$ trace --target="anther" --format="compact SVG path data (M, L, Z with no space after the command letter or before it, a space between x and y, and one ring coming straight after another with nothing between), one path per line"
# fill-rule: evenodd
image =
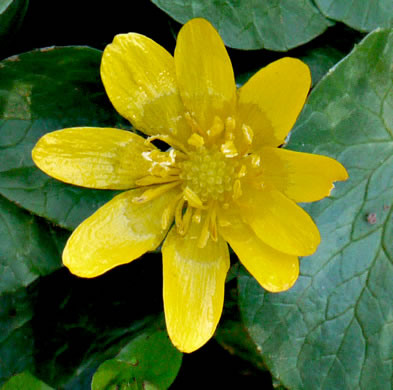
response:
M204 135L204 131L201 128L198 123L195 119L191 114L190 112L186 112L185 111L184 116L188 124L191 128L193 132L197 132L202 135Z
M206 245L210 236L210 231L209 227L210 223L210 216L209 214L207 215L202 227L200 236L198 242L198 247L200 248L204 248Z
M163 194L173 188L181 184L181 181L178 181L174 182L157 186L154 188L149 189L145 191L144 191L142 195L138 197L134 197L132 200L133 203L144 203L149 201Z
M234 118L232 117L227 117L225 123L225 139L228 140L233 140L234 138L234 131L236 127L236 122Z
M184 235L186 234L190 224L192 217L193 212L193 208L190 206L188 206L185 213L184 214L182 220L182 226L179 232L179 227L178 230L179 234Z
M176 206L175 213L175 222L179 235L183 230L183 208L185 203L185 199L183 198L184 199L180 199Z
M217 242L218 239L217 224L216 208L215 205L212 205L212 211L210 219L210 235L213 241Z
M233 188L233 198L234 200L238 199L242 196L242 192L240 180L238 179L236 180L235 180Z
M194 133L188 138L187 143L198 148L202 147L204 144L204 138L198 134Z
M238 155L238 152L232 140L229 140L227 141L221 145L221 151L226 157L230 158L234 157Z
M258 168L260 165L260 156L257 154L252 154L251 157L251 163L254 168Z
M177 181L179 180L179 176L168 176L164 177L158 176L147 176L142 178L135 181L135 184L139 186L147 186L157 184L162 184Z
M165 208L161 218L161 226L163 230L166 230L169 226L173 220L175 212L176 207L183 195L180 193L173 199L172 200L169 205Z
M253 138L254 135L252 130L251 127L245 124L243 124L241 130L242 128L242 132L247 143L250 145L252 144Z
M201 209L196 209L192 218L193 222L195 222L199 224L201 221Z
M187 186L184 190L183 193L184 197L191 206L197 208L203 209L204 208L203 203L196 193Z
M215 116L213 120L213 123L211 127L207 132L207 133L209 137L213 137L218 135L222 133L224 129L224 124L222 120L219 116Z
M247 172L247 169L245 165L243 164L240 169L237 175L238 178L241 178L245 176Z

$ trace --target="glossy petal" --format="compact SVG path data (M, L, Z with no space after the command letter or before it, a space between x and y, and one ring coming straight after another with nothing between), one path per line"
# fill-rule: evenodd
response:
M296 202L310 202L319 200L329 195L334 186L333 182L347 179L348 175L344 167L337 161L331 158L324 156L297 152L275 148L263 148L260 150L261 160L261 166L263 170L262 178L271 181L277 189Z
M241 211L241 215L244 221L250 225L256 234L263 242L277 250L291 255L300 256L310 255L314 253L320 242L320 235L318 229L312 219L304 210L291 200L281 193L268 183L263 183L263 187L256 189L251 184L243 189L243 196L239 199L237 203Z
M165 316L168 333L174 345L183 352L191 352L199 348L209 340L214 333L223 309L225 279L229 266L229 255L228 246L221 237L216 243L210 239L202 250L197 244L203 222L199 224L192 223L185 237L180 236L174 227L170 232L162 248L163 260L164 288L163 286Z
M135 180L148 174L150 163L142 157L142 152L150 150L155 146L146 146L142 137L127 131L109 128L90 128L70 128L48 133L39 140L32 152L32 156L36 165L47 174L64 182L85 187L105 189L129 189L135 186Z
M261 146L271 146L275 147L281 145L294 124L298 116L302 109L311 85L311 77L309 67L298 59L285 57L272 63L258 71L245 85L240 88L238 93L239 99L239 114L243 121L253 129L254 135L254 140L253 145L255 149Z
M178 34L175 56L176 74L182 99L186 107L195 118L203 130L208 130L213 123L215 114L223 119L233 114L236 100L236 87L231 62L224 45L218 33L210 23L203 19L197 18L185 24Z
M178 190L174 189L149 202L141 204L132 203L133 198L141 195L142 190L133 190L122 193L103 206L77 228L70 237L63 252L63 262L73 274L82 277L90 278L98 276L119 265L127 263L139 257L147 251L155 249L162 241L167 231L162 229L160 216Z
M102 59L101 68L101 76L107 93L112 103L118 112L127 119L138 129L149 135L165 134L177 137L178 141L186 142L189 135L189 129L183 117L183 105L180 98L176 82L174 63L173 57L162 47L150 39L142 35L134 33L116 35L112 44L105 48Z
M287 290L296 282L299 274L299 261L297 257L280 252L267 245L258 238L248 225L241 221L240 217L235 215L233 210L229 211L222 210L221 215L226 221L230 221L230 225L220 226L219 232L230 245L237 255L240 261L259 283L262 287L271 292L279 292Z

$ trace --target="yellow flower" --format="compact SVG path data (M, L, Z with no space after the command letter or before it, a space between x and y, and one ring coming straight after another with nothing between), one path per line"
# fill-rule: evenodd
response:
M131 261L154 249L165 239L162 249L163 261L163 295L167 330L174 345L183 352L195 351L212 337L222 312L225 279L230 264L228 242L242 263L263 287L272 292L284 291L291 287L299 276L298 256L312 255L320 241L319 231L309 215L294 203L315 201L329 195L334 181L347 179L347 173L343 166L332 158L280 149L303 106L309 90L311 79L308 67L297 59L283 58L262 69L237 91L232 66L224 45L216 30L204 19L194 19L183 26L178 36L174 57L151 39L136 33L118 35L103 53L101 75L107 93L116 110L140 130L150 136L147 140L131 132L109 128L74 128L55 131L42 137L33 150L33 158L38 167L51 176L68 183L91 188L127 190L103 206L76 229L68 241L63 253L63 263L76 275L89 278L100 275L112 268ZM164 141L171 147L165 152L161 151L150 142L156 139Z

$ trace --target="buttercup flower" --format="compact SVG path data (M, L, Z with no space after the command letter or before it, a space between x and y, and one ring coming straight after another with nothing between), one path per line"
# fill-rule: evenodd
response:
M126 190L98 210L74 231L63 252L63 263L76 275L89 278L100 275L116 266L127 263L156 248L162 241L164 309L168 333L175 346L186 353L196 350L209 340L215 330L223 308L225 278L230 264L228 242L246 268L267 291L276 292L287 290L295 283L299 272L298 256L307 256L315 251L320 241L318 229L310 217L296 202L312 202L328 196L335 180L345 180L348 176L343 166L332 158L280 149L303 106L311 84L309 68L295 58L283 58L260 70L237 91L231 63L223 43L217 32L205 19L194 19L184 25L178 36L174 57L151 39L136 33L118 35L103 53L101 75L107 93L116 110L150 138L145 139L131 132L109 128L71 128L48 133L39 140L33 151L33 158L38 167L54 178L76 185L93 188ZM151 143L157 138L171 146L167 151L161 151Z

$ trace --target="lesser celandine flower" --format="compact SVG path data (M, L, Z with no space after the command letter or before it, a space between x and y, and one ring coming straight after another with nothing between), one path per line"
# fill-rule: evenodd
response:
M312 218L295 203L315 201L329 195L334 181L347 179L347 173L341 164L331 158L280 149L303 106L310 87L310 73L308 67L296 58L282 58L261 70L237 91L231 63L223 43L215 29L204 19L194 19L183 26L178 36L174 57L151 39L135 33L118 35L103 53L101 75L107 94L117 111L148 136L147 140L131 132L109 128L74 128L55 131L42 137L33 150L33 160L44 172L64 182L91 188L127 190L103 206L76 229L68 241L63 254L64 264L76 275L89 278L100 275L112 268L131 261L156 248L163 240L163 292L166 324L172 343L182 351L191 352L202 346L214 333L223 308L225 278L229 267L228 242L243 264L264 288L272 292L284 291L291 287L299 276L298 256L312 255L321 240ZM155 139L164 140L170 147L167 152L160 151L150 142Z

